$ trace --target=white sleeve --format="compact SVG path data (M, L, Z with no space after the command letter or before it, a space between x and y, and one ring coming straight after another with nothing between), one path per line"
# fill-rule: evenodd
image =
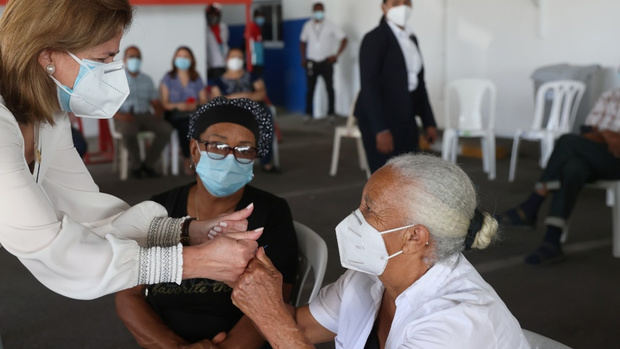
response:
M142 283L180 281L182 270L182 249L180 245L164 248L142 248L131 237L147 239L146 231L125 230L127 224L112 224L118 221L127 205L120 200L92 192L96 187L80 173L82 169L68 167L63 169L68 178L60 182L46 181L45 189L55 186L60 192L66 184L66 194L54 193L51 200L42 188L36 183L25 162L19 128L5 109L0 107L0 138L0 243L26 266L40 282L52 290L65 296L80 299L91 299ZM89 228L86 219L100 220L91 225L100 229L98 233ZM75 214L77 218L55 208L54 203ZM72 195L78 195L77 202L72 203ZM85 202L85 198L91 199L99 202ZM98 208L99 212L84 212ZM117 217L105 219L106 214ZM112 227L106 232L104 226ZM49 174L54 177L51 168ZM61 161L62 157L53 159ZM131 219L125 218L121 223Z
M325 328L334 333L338 333L338 325L343 291L350 279L352 271L349 270L339 277L337 281L322 288L317 296L309 305L310 312L316 321Z
M310 21L309 21L305 23L302 29L302 31L300 37L300 41L303 42L307 43L309 41L310 37L310 32L309 34L310 26Z

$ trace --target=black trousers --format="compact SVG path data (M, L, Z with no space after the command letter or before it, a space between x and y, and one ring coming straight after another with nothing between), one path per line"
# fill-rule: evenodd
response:
M606 144L597 143L577 135L569 134L561 137L557 141L549 161L540 179L540 183L544 184L546 188L553 191L551 205L546 224L563 228L575 205L579 192L589 182L600 180L620 180L620 159L615 157L609 152Z
M318 62L308 60L306 68L307 82L306 105L306 113L312 117L313 115L313 101L314 93L318 77L322 76L325 83L328 96L328 114L332 115L334 114L335 98L335 94L333 86L333 63L331 63L326 60Z

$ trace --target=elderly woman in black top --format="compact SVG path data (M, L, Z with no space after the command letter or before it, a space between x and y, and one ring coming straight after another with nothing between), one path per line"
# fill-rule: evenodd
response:
M257 103L247 99L228 99L221 97L200 108L190 117L191 157L196 168L197 178L195 182L156 196L152 199L164 205L172 217L190 216L199 219L206 219L253 205L253 213L248 219L248 229L264 227L264 233L258 241L259 245L269 246L268 253L284 276L283 292L287 299L290 294L295 275L297 258L297 245L290 210L286 201L269 193L248 185L253 177L253 163L257 157L267 152L273 136L272 120ZM231 303L231 288L226 284L207 279L185 280L181 285L169 283L153 285L148 287L140 286L118 293L116 297L117 312L142 347L175 347L193 344L200 344L208 348L215 347L262 348L265 342L248 318ZM216 226L211 232L212 237L220 233L222 229Z

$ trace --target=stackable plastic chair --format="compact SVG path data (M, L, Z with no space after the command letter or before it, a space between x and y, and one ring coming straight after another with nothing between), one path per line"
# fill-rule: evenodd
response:
M367 178L370 178L370 172L362 140L362 136L360 131L356 124L356 119L354 115L354 110L358 96L357 94L351 106L351 110L347 119L347 122L345 126L338 126L335 128L334 141L330 171L330 176L335 176L337 173L339 158L341 139L344 138L351 138L355 139L357 145L359 162L361 170L366 172Z
M124 181L128 178L129 164L128 165L129 154L122 141L123 135L116 130L114 118L109 118L108 124L112 138L114 141L114 149L115 153L114 160L114 169L119 171L120 179ZM172 174L178 175L178 155L179 149L177 132L175 129L172 134L170 143L166 146L162 152L162 170L165 176L168 172L170 162L172 162ZM137 134L140 156L143 160L146 156L146 143L152 141L154 138L154 133L148 131L144 131Z
M306 262L302 264L306 267L301 271L300 278L300 282L298 286L298 292L294 299L295 306L306 304L312 301L319 291L323 281L327 264L328 254L327 246L324 240L315 232L310 228L303 224L296 221L294 223L300 256ZM309 276L312 269L314 281L309 298L306 302L302 302L301 296Z
M489 179L496 179L496 153L494 127L496 112L496 87L490 80L476 79L463 79L450 82L446 88L445 109L445 128L442 146L442 157L446 160L456 162L459 138L480 138L482 149L483 171L488 173ZM452 95L456 95L459 105L457 122L453 122L450 108ZM483 117L483 101L487 94L489 116L486 122Z
M541 156L539 163L540 167L545 167L553 151L555 140L562 135L570 132L573 126L577 112L586 88L584 83L577 81L567 80L544 83L539 89L536 96L534 120L531 128L527 131L521 130L517 130L514 136L509 175L509 182L514 181L517 162L519 144L521 139L540 142ZM550 111L545 125L544 123L546 103L547 99L551 99Z

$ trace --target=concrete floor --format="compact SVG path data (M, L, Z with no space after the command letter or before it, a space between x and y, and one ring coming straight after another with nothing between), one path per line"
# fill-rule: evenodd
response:
M620 348L620 295L620 260L611 256L611 213L604 203L604 191L587 189L581 196L571 223L571 234L566 247L568 258L564 263L540 268L530 267L522 263L523 256L537 246L542 234L542 221L536 231L503 229L501 241L487 251L466 254L503 299L524 328L538 332L576 348ZM336 177L328 176L334 126L325 121L303 123L298 115L279 118L284 137L280 152L283 171L280 175L264 174L258 170L253 184L287 198L295 219L315 229L328 242L330 257L324 283L333 282L343 271L339 262L334 230L335 225L358 205L365 177L358 167L355 147L352 141L343 141L339 171ZM0 249L0 269L3 281L0 285L0 334L6 348L137 348L132 337L116 317L111 295L92 301L75 301L54 294L39 284L15 258ZM493 212L500 212L523 199L540 173L536 166L538 153L535 147L525 146L521 155L517 181L510 185L507 181L508 158L498 161L498 179L490 183L482 172L480 160L460 158L459 162L476 182L482 207ZM91 170L102 191L118 195L132 204L193 179L188 177L166 177L154 180L131 180L120 183L109 164L92 166ZM332 348L330 344L321 347Z

